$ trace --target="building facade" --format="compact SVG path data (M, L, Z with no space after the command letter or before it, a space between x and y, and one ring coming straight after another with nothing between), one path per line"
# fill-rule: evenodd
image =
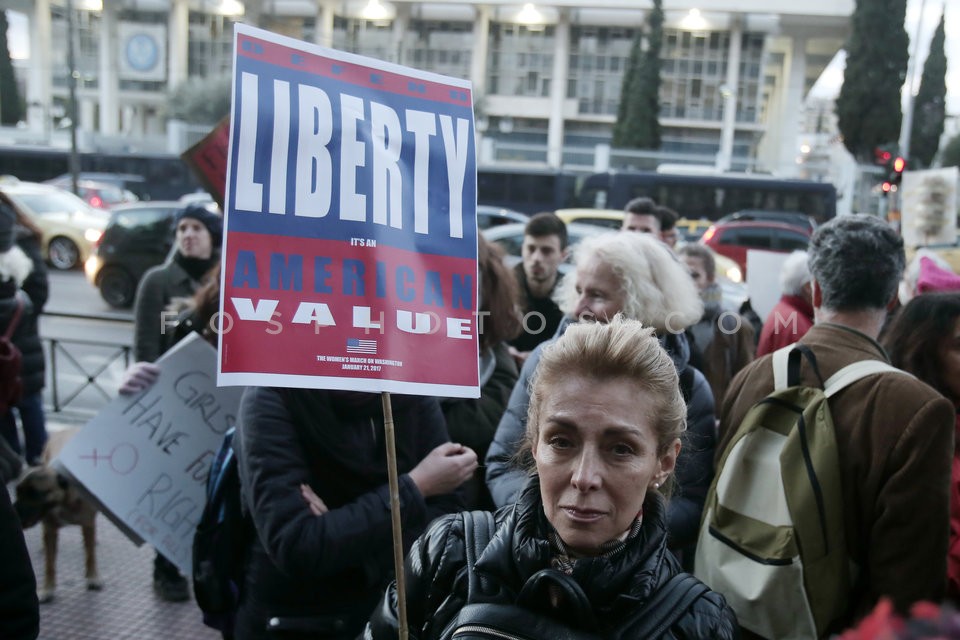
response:
M342 0L147 0L91 0L73 0L72 26L63 0L10 0L13 9L25 12L30 22L31 52L25 67L29 130L38 133L52 128L68 102L68 42L73 38L79 127L83 140L142 139L167 135L172 90L191 79L226 86L232 66L233 22L242 21L301 40L473 81L482 162L521 162L589 169L605 166L653 167L662 162L702 163L723 169L768 171L797 176L805 95L846 39L853 0L712 0L667 3L662 53L660 116L663 145L658 152L639 153L609 149L624 73L634 39L641 33L653 0L555 0L545 3Z

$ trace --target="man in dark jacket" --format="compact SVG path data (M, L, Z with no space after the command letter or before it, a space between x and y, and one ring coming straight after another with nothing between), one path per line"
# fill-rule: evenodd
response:
M531 217L525 228L522 249L522 261L514 269L520 291L519 305L523 315L522 333L508 342L511 354L520 367L533 349L553 336L563 317L563 313L552 298L559 280L559 266L566 255L567 245L567 233L565 223L553 213L543 212Z
M713 476L714 426L714 400L708 384L701 373L688 366L689 348L682 330L700 318L703 308L698 293L684 266L677 261L663 243L649 234L629 233L611 233L584 239L575 250L576 271L566 275L559 288L567 317L558 330L558 337L570 322L589 321L607 322L618 313L656 329L661 343L674 360L684 387L688 410L686 439L677 464L678 492L669 503L668 520L672 548L681 549L695 542L705 497ZM527 474L513 462L523 437L529 405L529 385L538 365L541 350L550 343L544 343L534 351L524 366L486 457L486 480L495 504L499 507L515 502L527 479Z

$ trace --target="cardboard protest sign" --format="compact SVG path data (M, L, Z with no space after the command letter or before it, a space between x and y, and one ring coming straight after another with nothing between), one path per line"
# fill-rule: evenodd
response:
M470 83L320 47L238 24L235 33L235 64L226 202L226 230L222 281L219 383L339 389L479 398L477 289L476 158Z
M783 264L790 254L786 253L765 251L752 249L747 251L747 287L751 306L761 319L765 320L781 297L780 274Z
M211 461L227 429L234 425L243 388L237 387L217 388L216 381L216 351L196 334L190 334L157 361L162 371L156 383L142 393L118 397L82 428L66 445L55 463L81 484L138 545L146 540L186 574L190 574L193 535L205 503L205 485Z
M902 180L901 232L905 245L911 247L951 244L956 244L957 238L958 168L954 167L904 172Z
M230 124L228 118L224 118L202 139L182 153L181 157L191 168L203 186L211 195L222 211L224 207L227 162Z

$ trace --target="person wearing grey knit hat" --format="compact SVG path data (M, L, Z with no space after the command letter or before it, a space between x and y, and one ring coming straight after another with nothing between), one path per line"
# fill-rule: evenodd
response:
M210 233L212 249L219 249L222 243L223 225L221 216L200 204L191 204L186 207L175 216L175 228L179 228L181 222L185 219L191 219L199 221L207 230Z

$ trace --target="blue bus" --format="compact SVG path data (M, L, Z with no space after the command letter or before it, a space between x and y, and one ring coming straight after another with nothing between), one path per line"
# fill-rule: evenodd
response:
M820 225L836 216L837 195L835 187L830 183L772 177L764 174L736 173L678 173L631 171L611 171L589 175L582 180L577 196L581 206L601 208L622 209L628 201L636 197L645 196L676 211L684 218L716 220L725 215L741 210L758 210L800 212L813 218Z
M580 174L568 171L549 168L511 167L481 167L477 170L477 199L479 205L488 205L510 209L529 215L544 211L551 211L578 206L577 187Z
M140 199L163 200L172 200L202 188L188 166L178 155L169 154L79 152L80 172L96 172L134 174L142 177L143 181L135 184L133 190ZM68 173L70 152L64 149L26 146L8 147L0 146L0 175L12 175L23 181L42 182Z

